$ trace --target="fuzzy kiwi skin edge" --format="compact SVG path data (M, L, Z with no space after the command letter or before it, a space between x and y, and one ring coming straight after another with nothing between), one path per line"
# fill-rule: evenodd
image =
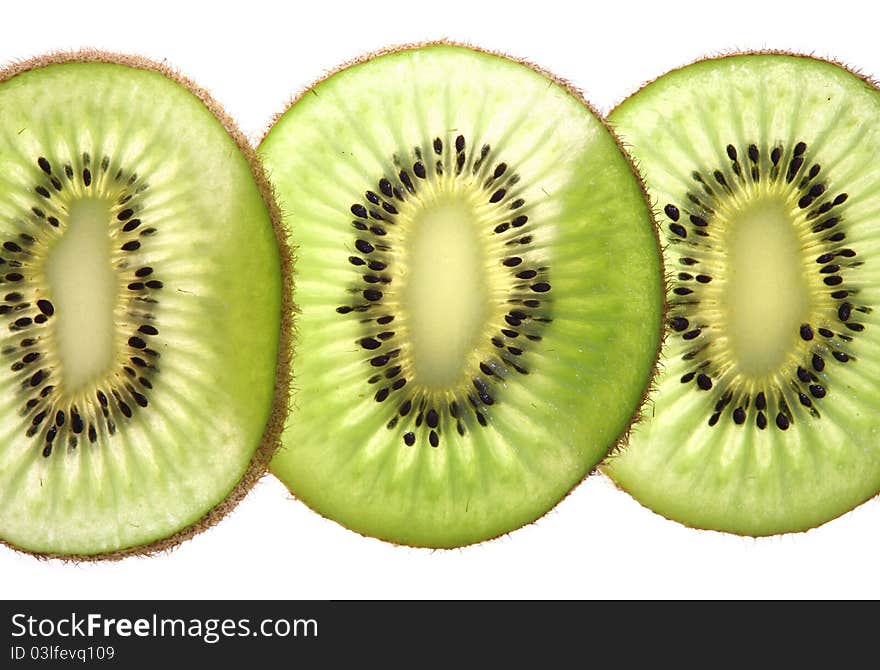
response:
M659 322L660 330L651 371L627 426L609 447L606 458L626 447L633 426L643 420L645 408L656 388L655 383L659 370L660 353L667 334L665 325L668 308L667 297L669 291L671 276L665 265L664 248L658 223L659 212L651 201L644 178L638 166L628 152L625 143L606 119L586 98L581 90L565 79L527 60L502 52L477 46L467 42L444 39L393 45L369 52L336 66L291 97L284 107L270 117L257 144L258 149L276 123L287 111L308 94L312 94L316 86L343 70L379 57L401 51L441 45L459 47L509 60L529 68L557 84L582 105L601 123L613 140L629 167L644 198L655 243L661 272L660 286L662 303ZM378 540L397 546L404 546L431 551L440 550L453 550L486 543L508 535L520 528L463 545L430 547L409 545L384 538L366 534L325 515L298 497L291 490L290 495L324 518L349 530L367 539ZM537 522L561 503L584 481L592 475L599 473L603 460L589 472L552 506L542 514L523 524L521 528ZM270 465L269 472L274 475Z
M230 136L247 162L270 218L277 243L281 272L281 298L280 335L275 377L273 402L260 444L251 460L250 465L227 497L207 512L201 519L169 536L150 543L101 554L62 554L33 552L0 539L0 544L38 559L56 559L72 563L120 560L130 556L151 556L169 551L199 533L215 525L239 503L266 472L271 458L278 449L289 406L293 321L296 310L293 300L293 256L286 233L281 223L281 213L261 162L254 149L232 119L209 92L169 66L143 57L89 48L73 51L58 51L13 63L0 71L0 85L20 74L49 65L72 63L103 63L120 65L159 73L180 85L200 100Z
M752 56L779 55L832 64L848 72L862 81L868 87L880 93L880 81L854 67L834 58L825 56L819 57L813 55L780 49L733 50L715 52L692 60L645 81L638 88L615 104L609 111L605 119L610 119L619 108L632 97L662 77L700 63L740 56ZM760 534L739 533L735 531L696 527L666 516L642 503L624 487L607 474L603 467L607 460L596 468L616 489L626 494L646 510L657 517L697 531L717 533L745 537L776 537L784 535L805 533L849 514L869 501L880 497L880 492L865 498L849 509L820 523L798 529ZM668 300L668 289L672 286L673 273L666 271L667 296L664 301ZM664 341L668 334L665 325L666 308L664 305ZM627 137L620 135L624 147L627 145ZM659 218L660 214L659 209L653 209L655 217ZM608 123L612 129L616 127L612 119ZM643 417L637 417L634 423L641 421ZM659 370L659 366L655 371L655 379ZM664 252L667 245L662 245ZM613 456L617 450L608 455Z

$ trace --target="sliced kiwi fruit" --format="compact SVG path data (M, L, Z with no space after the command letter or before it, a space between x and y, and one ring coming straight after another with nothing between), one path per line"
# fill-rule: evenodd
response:
M202 90L165 67L142 59L98 52L60 53L20 63L0 73L0 450L0 541L27 552L70 557L117 557L168 548L217 520L239 500L264 470L275 447L286 407L289 300L282 286L289 276L287 253L276 235L276 210L252 149L217 104Z
M670 284L667 338L649 420L639 425L626 450L612 459L605 470L617 484L654 511L690 526L756 536L810 529L851 509L880 491L880 326L875 308L880 300L880 263L870 255L880 252L880 94L872 83L837 64L813 58L779 53L752 53L705 60L662 76L622 103L609 117L638 160L660 212Z
M435 547L461 546L501 535L543 515L581 481L629 429L653 374L662 327L663 277L658 238L640 181L612 135L576 91L549 74L508 58L445 42L390 50L343 68L310 88L277 119L259 147L297 250L297 344L293 359L295 394L291 414L271 470L308 506L351 529L398 544Z

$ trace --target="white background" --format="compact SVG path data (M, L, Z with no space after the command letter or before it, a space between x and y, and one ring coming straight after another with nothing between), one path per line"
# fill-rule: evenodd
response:
M278 482L268 477L219 525L168 554L107 564L72 564L37 560L0 546L0 597L7 598L523 598L880 597L880 504L876 499L841 518L805 534L755 540L687 529L650 513L598 476L593 476L539 522L490 543L454 551L428 551L396 547L346 531L296 503ZM375 0L353 4L324 0L292 6L254 1L231 3L140 2L20 3L36 8L22 11L6 2L0 20L0 63L49 51L87 46L134 53L170 63L212 92L249 137L257 141L271 118L291 96L342 62L386 45L447 37L526 58L573 82L604 113L650 78L702 56L737 49L774 48L813 53L837 59L880 77L880 50L876 29L879 10L868 4L841 1L782 5L768 1L636 3L620 0L594 5L546 0L529 3L444 0L436 2Z

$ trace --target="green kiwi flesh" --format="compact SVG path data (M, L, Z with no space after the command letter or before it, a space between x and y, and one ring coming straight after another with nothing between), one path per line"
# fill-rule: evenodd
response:
M807 530L844 513L880 491L880 331L876 309L880 295L880 265L871 255L880 251L880 173L875 167L880 150L880 94L873 84L839 65L814 58L778 53L756 53L705 60L664 75L622 103L609 117L644 171L651 196L659 206L670 284L667 338L649 418L634 431L628 447L604 467L615 482L648 508L689 526L755 536Z
M259 147L297 251L297 337L293 361L295 393L292 409L272 470L307 506L353 530L399 544L434 547L461 546L498 536L541 517L589 473L627 431L653 375L662 326L663 276L658 239L639 179L615 139L578 94L544 72L508 58L453 44L432 44L385 52L344 68L310 88L279 117Z
M0 445L0 541L35 554L83 558L113 558L170 547L220 518L263 473L276 444L286 404L286 326L282 327L283 279L287 261L277 242L268 187L246 142L207 94L168 69L142 59L98 52L53 55L18 64L0 73Z

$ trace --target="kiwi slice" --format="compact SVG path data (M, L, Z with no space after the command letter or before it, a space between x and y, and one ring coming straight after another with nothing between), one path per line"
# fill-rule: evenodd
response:
M275 235L275 208L252 149L208 94L163 66L142 59L101 52L61 53L17 64L0 73L0 441L0 539L13 547L38 554L113 558L167 548L215 522L240 499L264 469L276 445L286 403L287 322L282 277L289 277L286 256Z
M809 529L853 508L880 491L880 333L875 308L880 298L880 265L870 255L880 252L880 175L874 166L880 151L880 93L870 82L839 65L814 58L778 53L749 53L702 61L662 76L621 104L610 116L644 170L652 197L660 207L666 263L671 279L662 372L648 422L639 426L626 450L608 464L606 471L620 486L649 508L690 526L756 536Z
M547 73L505 57L446 43L391 50L344 68L311 87L280 116L259 147L297 250L297 346L294 354L295 402L272 471L307 505L353 530L400 544L436 547L460 546L503 534L543 515L595 467L628 428L652 377L662 327L663 279L658 239L639 179L615 139L575 90Z

